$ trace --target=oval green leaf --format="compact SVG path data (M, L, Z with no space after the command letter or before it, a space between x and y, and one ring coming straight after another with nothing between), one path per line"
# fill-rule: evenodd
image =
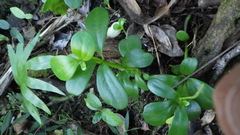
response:
M42 70L46 69L51 68L50 63L50 59L54 56L50 55L47 55L43 56L39 56L32 58L31 59L27 61L27 69L36 70Z
M87 94L87 98L84 99L86 103L87 107L88 107L92 110L98 110L102 108L102 104L98 97L94 94L90 92Z
M196 69L198 65L198 60L195 58L186 58L181 62L180 66L180 70L181 74L185 75L189 75L193 73Z
M153 75L148 78L151 79L157 79L163 82L169 86L172 87L176 84L181 80L181 77L179 76L164 74L160 74L162 75Z
M74 55L78 57L80 57L78 58L84 61L87 61L91 59L93 56L95 52L95 50L96 44L94 39L90 33L86 31L78 31L80 32L75 33L71 39L71 49Z
M188 33L182 30L179 30L176 34L177 39L181 41L185 41L189 40L189 36Z
M119 116L114 113L108 110L104 109L100 112L102 112L102 115L101 116L103 120L107 123L112 126L118 126L122 125L122 120L118 117Z
M153 57L150 53L146 53L141 49L138 48L134 49L130 51L124 56L122 60L123 66L128 67L132 67L143 68L148 66L152 63L153 59Z
M176 75L181 75L180 69L180 65L175 65L171 67L171 72Z
M146 83L137 72L135 75L135 81L139 88L143 89L144 90L149 90L149 89Z
M181 104L177 107L177 108L174 114L172 123L170 127L168 135L187 135L188 131L188 118L185 106Z
M102 113L100 112L95 112L94 117L93 115L92 123L95 124L101 120L101 117Z
M140 49L141 49L141 42L140 38L136 35L131 35L129 36L125 39L123 39L119 42L118 47L119 50L121 55L123 56L125 55L130 51L137 48Z
M152 92L158 96L169 99L177 99L179 98L179 94L171 87L166 84L160 80L156 79L150 79L147 83L148 87L150 90Z
M185 82L186 84L186 88L189 94L190 95L194 95L201 86L203 83L204 85L204 86L201 92L198 96L198 97L193 100L195 101L202 107L200 108L207 109L212 109L213 107L212 95L214 90L212 87L205 83L197 79L191 78L190 78Z
M76 96L80 95L85 89L92 75L94 68L95 70L96 62L94 60L90 60L86 62L86 67L87 67L85 71L82 70L80 66L79 66L74 74L70 80L66 81L66 88L68 92L68 93L72 94Z
M167 119L172 115L175 109L176 103L175 101L171 100L166 100L168 101L158 102L154 102L147 104L144 108L143 114L142 115L146 122L153 126L160 126L165 124Z
M201 106L200 108L199 104L192 100L191 101L190 99L189 104L190 105L186 106L186 109L189 121L190 120L194 120L199 117L199 116L201 113Z
M61 80L66 81L70 79L74 74L78 66L79 61L78 60L74 58L69 56L59 55L60 56L55 56L51 58L50 63L52 69L55 75Z
M86 25L87 31L89 31L92 35L93 36L95 41L96 41L97 45L96 51L102 56L102 51L105 41L107 33L108 26L109 20L109 15L107 11L102 7L97 7L91 11L86 19Z
M82 0L64 0L64 1L70 8L75 9L80 7L82 3Z
M11 7L10 10L13 14L15 16L18 18L23 19L25 19L26 15L25 14L22 10L17 7Z
M10 28L10 25L7 21L0 19L0 27L1 29L6 30Z
M107 65L103 64L101 64L98 69L97 72L97 87L100 95L104 102L112 106L117 109L124 109L128 104L128 97L122 85L116 77L114 73L112 71Z

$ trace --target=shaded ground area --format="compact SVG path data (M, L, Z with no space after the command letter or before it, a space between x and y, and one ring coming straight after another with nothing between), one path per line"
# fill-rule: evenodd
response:
M126 18L127 22L124 26L127 30L127 34L136 34L140 37L143 44L143 48L147 51L152 53L155 57L153 64L143 70L150 74L155 74L164 73L171 74L170 65L175 65L180 63L183 57L179 56L180 51L175 51L163 50L159 48L163 47L158 43L158 49L159 61L158 60L151 37L148 36L142 25L134 23L126 12L116 0L110 1L111 9L101 2L93 0L89 2L91 6L86 5L77 11L83 15L80 18L70 17L66 19L51 31L48 31L41 42L37 46L33 52L32 57L43 53L55 55L58 54L67 54L71 53L69 45L57 44L57 41L67 39L61 37L67 37L79 30L83 29L85 17L90 10L98 6L102 6L107 9L110 15L110 23L117 21L121 17ZM108 125L102 121L96 124L92 124L92 117L95 112L90 110L86 107L84 99L87 95L84 93L76 97L69 97L56 99L55 95L47 95L39 91L35 91L40 98L47 104L52 111L52 116L42 113L42 117L45 118L44 125L41 129L37 125L34 127L34 120L29 117L27 121L19 124L20 129L14 129L15 132L20 131L27 133L31 132L35 134L45 132L51 135L56 128L60 131L68 128L75 129L80 126L85 134L114 134ZM176 30L184 30L184 22L187 16L192 15L187 27L191 40L189 44L190 55L196 50L198 41L203 38L218 10L219 2L214 3L202 2L195 0L182 0L173 5L165 16L151 23L151 25L159 27L167 24ZM35 33L45 28L55 21L60 16L54 15L50 12L45 13L41 13L42 1L19 1L3 1L0 5L0 18L8 21L12 27L17 27L26 39L31 39ZM150 92L144 92L138 101L131 100L126 110L112 110L124 116L129 112L130 118L130 129L135 128L127 134L134 135L167 134L168 129L168 125L157 127L153 127L147 124L142 117L143 107L150 102L155 101L162 100ZM216 121L214 111L204 110L198 119L189 122L189 135L221 135L222 133ZM20 100L18 94L20 93L19 88L13 80L0 96L1 115L5 115L5 111L9 109L15 110L14 116L20 115L19 109L21 105L18 101ZM12 40L8 31L0 30L1 33L9 37L9 41L0 42L0 76L4 75L9 66L9 61L7 53L6 45L15 43L14 38ZM120 55L117 51L117 43L126 36L122 32L117 38L107 40L104 50L104 56L110 60L117 61ZM65 83L57 79L53 74L51 70L46 71L34 72L29 72L29 76L37 77L53 84L65 92ZM139 0L138 2L144 14L149 17L153 17L157 8L160 4L157 2L164 2L160 0L150 1L152 0ZM11 14L9 10L11 6L16 6L28 13L32 13L35 17L30 21L18 19ZM91 82L86 91L97 89L94 81ZM206 73L199 76L202 80L207 81L211 80ZM184 51L184 42L178 42L178 47ZM155 37L160 37L163 35L158 35ZM211 84L214 85L216 80ZM9 133L13 129L9 129ZM204 120L205 116L208 119ZM92 79L95 80L93 75Z

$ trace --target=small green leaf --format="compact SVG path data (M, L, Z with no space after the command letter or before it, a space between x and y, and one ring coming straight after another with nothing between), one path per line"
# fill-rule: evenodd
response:
M50 59L54 56L50 55L46 55L44 56L40 56L34 57L31 59L27 61L27 69L36 70L41 70L51 68L50 63Z
M87 98L84 99L86 103L87 107L88 107L92 110L98 110L102 108L102 104L98 97L94 94L90 92L87 94Z
M14 27L13 26L10 30L10 35L14 38L18 39L19 42L23 44L24 44L24 40L22 34Z
M207 109L212 109L213 107L212 95L214 90L212 87L205 83L197 79L191 78L190 78L185 82L186 84L186 88L190 95L190 96L195 94L201 86L203 84L204 84L203 88L201 92L197 98L193 100L195 101L202 107L200 108Z
M149 89L146 83L140 76L137 72L135 75L135 81L139 88L143 89L144 90L149 90Z
M139 96L139 91L137 85L132 82L131 83L130 77L127 73L126 71L121 71L117 76L120 81L122 84L128 96L133 98L137 100Z
M198 65L198 62L196 58L186 58L181 62L180 67L180 72L184 75L189 75L195 71Z
M176 34L177 39L181 41L185 41L189 40L189 36L188 33L182 30L179 30Z
M169 99L177 99L179 98L179 94L171 87L166 84L160 80L156 79L150 79L147 83L148 86L151 92L152 92L158 96Z
M73 131L71 129L67 129L67 135L74 135Z
M7 111L9 112L4 116L3 121L3 125L1 125L1 135L4 133L9 126L11 122L12 116L12 112L11 111Z
M158 102L154 102L150 103L144 107L144 110L142 115L145 120L151 125L155 126L159 126L164 125L167 119L173 114L176 104L176 102L172 100L166 100L168 101Z
M189 121L190 120L194 120L200 116L201 112L201 107L197 104L199 103L194 102L196 101L191 100L190 99L189 104L190 105L186 106L186 109Z
M148 78L151 79L157 79L163 82L169 86L172 87L176 84L181 80L181 77L179 76L164 74L160 74L162 75L153 75Z
M95 124L97 123L101 120L102 116L101 118L102 112L95 112L94 117L93 115L92 123Z
M49 10L54 12L54 14L58 14L65 15L67 12L67 8L68 8L64 1L62 0L46 0L46 1L42 9L43 12L45 12Z
M124 56L130 51L137 48L140 49L141 49L141 41L139 37L135 35L131 35L129 36L125 39L123 39L119 42L118 47L119 50L121 55Z
M2 19L0 19L0 28L4 30L8 30L10 28L10 24L6 21Z
M84 72L79 66L77 69L75 73L74 74L71 79L66 82L66 88L68 92L68 93L78 96L76 95L80 95L85 89L92 75L94 68L95 70L96 62L93 60L91 60L86 62L87 69Z
M51 58L50 63L50 64L55 75L61 80L66 81L70 79L74 74L78 66L79 61L78 60L74 58L69 56L59 55L60 56L55 56Z
M97 72L97 87L100 95L104 102L112 106L117 109L124 109L128 104L128 97L123 87L112 71L107 65L103 64L101 64L98 69Z
M42 125L42 121L41 121L39 113L37 108L29 101L23 97L23 102L25 107L26 107L28 111L31 115L39 124L40 125Z
M125 55L124 56L122 60L123 66L128 67L132 67L143 68L149 66L152 62L153 61L153 57L150 53L146 53L141 49L137 48L135 49L134 49L130 51Z
M79 8L82 4L82 0L64 0L65 2L70 8L74 9Z
M174 114L173 120L171 125L169 131L168 135L187 135L188 131L188 118L185 106L181 104L177 107L177 108Z
M107 11L102 7L99 7L95 8L91 11L86 19L86 25L87 31L89 31L92 35L93 36L95 41L96 41L97 45L96 51L102 56L102 51L105 41L107 33L108 26L109 20L109 15Z
M180 69L180 65L175 65L171 67L171 72L175 74L176 75L181 75Z
M28 19L32 19L33 17L33 15L28 13L26 15L25 13L25 18Z
M22 10L17 7L11 7L10 10L13 14L15 16L18 18L23 19L25 19L26 15L25 14Z
M26 114L14 120L13 123L18 123L22 121L27 119L30 115L31 114L27 113Z
M119 116L114 113L108 110L104 109L100 112L102 112L102 115L101 116L103 120L104 121L110 125L114 126L118 126L122 125L122 120L118 117Z
M9 41L9 38L1 34L0 35L0 41Z
M36 44L39 40L40 39L39 36L39 32L26 46L22 54L20 55L24 55L22 57L24 58L21 60L26 61L27 61L27 60L29 57L32 51ZM24 45L24 42L23 43Z
M73 35L73 37L71 39L71 49L74 55L81 59L81 60L86 61L90 60L93 56L95 52L96 43L94 39L90 33L86 31L80 31Z

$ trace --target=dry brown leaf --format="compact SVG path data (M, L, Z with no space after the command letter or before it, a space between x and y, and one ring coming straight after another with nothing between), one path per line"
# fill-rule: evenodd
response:
M13 128L16 133L17 134L18 134L22 133L25 129L26 125L28 121L27 119L24 120L20 122L17 122L13 124ZM17 116L17 118L20 118L22 115L20 112Z
M202 126L206 125L210 123L214 120L215 116L215 112L212 110L206 110L204 113L203 117L201 118L202 122L201 126Z

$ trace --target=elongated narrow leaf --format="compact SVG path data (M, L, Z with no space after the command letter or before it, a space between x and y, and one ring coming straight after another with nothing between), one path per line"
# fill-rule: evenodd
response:
M188 118L185 106L181 104L180 104L177 108L174 114L173 120L170 128L169 131L168 135L187 135L188 131Z
M127 37L127 38L120 41L118 47L121 55L123 56L129 52L130 51L137 48L140 49L141 49L141 41L139 37L135 35L131 35Z
M112 71L107 65L103 64L101 64L98 69L97 74L97 86L99 93L101 97L104 101L106 103L113 106L114 108L119 109L124 109L128 104L128 97L123 87Z
M15 16L18 18L23 19L25 18L25 14L22 10L17 7L11 7L10 10L13 14Z
M124 56L122 60L123 66L128 67L132 67L143 68L148 66L152 63L153 59L153 56L149 53L145 53L142 49L136 48L138 49L134 49L130 51L126 54Z
M29 57L33 49L39 40L39 33L27 44L23 53L24 55L23 60L26 61L27 61L27 60Z
M203 88L201 92L196 99L193 100L195 101L202 107L200 108L207 109L212 109L213 107L212 95L214 90L212 87L205 83L197 79L191 78L190 78L185 82L186 84L186 88L190 95L194 95L201 86L203 84L204 84Z
M27 109L28 111L35 120L41 125L42 125L42 121L41 121L39 113L37 108L29 101L23 97L23 101L24 105Z
M44 91L52 92L62 95L66 95L56 87L51 84L46 82L39 79L35 79L35 78L28 77L27 86L33 89L43 90Z
M4 117L2 122L1 129L1 135L4 133L9 126L11 122L12 117L12 113L10 110Z
M97 52L101 55L102 55L102 51L106 37L107 33L108 26L109 20L109 15L105 8L100 7L96 7L98 8L93 9L89 14L86 20L86 26L87 30L91 33L96 41L97 45Z
M21 87L20 85L21 92L24 98L30 102L35 106L41 109L46 112L46 113L51 114L51 112L44 102L40 99L28 88L26 87L28 86L23 85ZM30 113L32 116L31 112Z
M52 57L50 61L50 64L53 71L56 76L61 80L66 81L70 79L74 74L78 66L79 61L76 59L72 57L63 55L57 55L59 56Z
M10 25L7 21L0 19L0 28L6 30L10 28Z
M149 80L147 84L150 90L150 91L159 96L164 98L171 99L178 99L179 97L179 95L174 89L163 82L157 79L153 79Z
M78 8L81 6L82 2L82 0L64 0L64 1L69 7L73 9Z
M73 37L71 39L71 49L74 55L81 59L81 60L86 61L90 60L93 56L95 52L95 48L97 47L96 43L93 37L89 32L85 31L80 31L73 35Z
M135 75L135 79L136 83L138 86L140 88L144 90L149 90L149 89L146 83L137 72Z
M170 75L164 74L160 74L162 75L153 75L148 78L151 79L157 79L163 82L169 86L172 87L176 84L181 80L181 77L180 76Z
M158 102L154 102L150 103L144 107L143 118L150 124L154 126L160 126L165 124L167 119L172 115L175 109L176 103L175 101L171 100L166 100L168 101Z
M114 126L118 126L122 125L122 120L118 117L119 116L114 113L108 110L104 109L100 112L103 112L101 113L102 115L101 116L104 121L110 125Z
M26 64L27 64L27 69L36 70L41 70L51 68L50 63L50 59L54 56L50 55L46 55L44 56L38 56L33 58L29 60L28 60Z
M189 75L195 71L197 67L198 63L198 62L196 58L185 58L180 65L180 72L184 75Z
M86 103L87 106L92 110L97 110L102 108L102 104L98 97L92 93L90 91L87 95L87 98L84 99Z
M70 80L66 81L66 88L68 92L68 93L78 96L76 95L80 95L83 92L87 85L92 75L94 68L95 70L96 62L93 60L88 61L84 62L86 63L87 68L84 72L79 66L73 76Z
M14 27L13 26L10 30L10 32L11 36L17 39L18 39L19 42L23 44L24 44L24 39L20 32Z

